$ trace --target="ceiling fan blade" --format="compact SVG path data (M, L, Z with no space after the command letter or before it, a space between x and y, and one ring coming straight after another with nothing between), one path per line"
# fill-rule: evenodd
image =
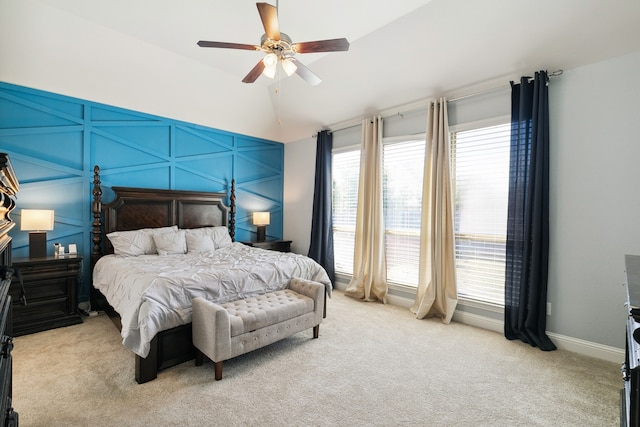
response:
M251 83L255 82L257 78L261 75L265 67L264 63L261 59L252 70L246 75L242 81L244 83Z
M262 22L267 37L273 40L278 41L280 40L280 32L277 11L276 7L267 3L256 3Z
M254 45L234 43L223 42L205 41L200 40L197 44L201 47L224 48L232 49L253 50L258 50L259 48Z
M289 58L297 67L295 72L303 79L312 86L316 86L322 82L322 80L308 68L295 58Z
M298 53L331 52L336 51L348 51L350 45L346 38L340 38L334 39L297 43L293 45L294 49Z

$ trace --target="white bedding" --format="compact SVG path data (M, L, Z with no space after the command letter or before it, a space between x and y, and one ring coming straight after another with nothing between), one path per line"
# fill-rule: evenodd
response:
M235 242L231 246L204 253L191 253L175 255L142 255L134 257L111 255L104 256L96 263L93 273L93 286L101 291L112 306L121 316L123 345L144 358L149 354L150 341L158 332L191 322L192 298L199 297L221 303L284 288L288 285L289 279L296 277L324 283L330 296L331 283L324 269L312 259L302 255L265 250L251 247Z

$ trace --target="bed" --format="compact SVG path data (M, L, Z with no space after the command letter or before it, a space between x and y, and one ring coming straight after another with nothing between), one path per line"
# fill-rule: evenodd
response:
M135 379L139 384L156 379L158 371L195 358L191 336L191 300L197 296L222 303L285 288L291 278L297 277L322 282L330 295L331 283L324 269L314 261L302 255L263 250L235 242L235 188L232 180L229 194L209 192L112 187L113 200L103 204L99 167L95 165L92 195L92 306L108 313L121 332L123 344L135 354ZM224 203L229 195L229 207Z

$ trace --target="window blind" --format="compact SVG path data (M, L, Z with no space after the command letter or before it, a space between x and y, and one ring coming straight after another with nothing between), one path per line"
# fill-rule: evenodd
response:
M383 144L383 161L384 167L383 196L385 224L385 238L387 269L387 280L392 283L414 286L418 285L422 192L425 146L425 138Z
M451 133L451 161L456 199L455 214L455 252L458 295L466 298L504 305L504 280L509 171L510 124L501 125Z
M357 208L360 154L360 150L334 152L332 160L332 176L333 186L332 191L335 271L340 273L353 274L353 259Z

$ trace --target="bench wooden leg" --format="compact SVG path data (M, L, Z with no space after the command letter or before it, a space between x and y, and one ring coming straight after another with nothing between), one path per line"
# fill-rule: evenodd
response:
M199 349L195 348L195 366L199 366L203 365L204 354Z
M323 308L323 318L326 318L327 312L327 292L326 287L324 291Z
M221 361L217 362L213 362L214 364L215 376L215 380L218 381L222 379L222 374L223 362Z
M313 329L313 338L315 339L319 337L319 329L320 325L315 325Z

